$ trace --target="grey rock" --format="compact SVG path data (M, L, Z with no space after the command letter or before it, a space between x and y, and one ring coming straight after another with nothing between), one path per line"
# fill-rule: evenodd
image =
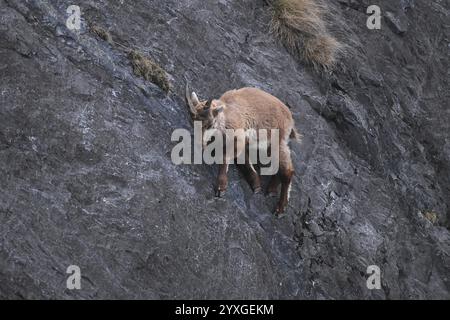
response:
M328 0L334 14L332 29L349 50L331 76L319 75L289 55L268 31L270 13L265 1L158 0L133 2L79 0L84 24L95 23L111 31L114 41L147 54L167 70L174 87L168 97L154 85L135 77L123 47L106 43L87 31L85 24L80 31L64 30L69 1L0 1L0 298L68 299L141 298L145 299L214 298L357 299L450 298L450 136L448 98L448 45L443 28L449 19L448 3L432 1L416 1L405 17L409 30L400 37L386 29L367 30L361 11L342 8ZM172 131L177 128L193 129L182 95L186 79L203 98L216 97L228 89L251 85L267 90L289 104L304 141L291 144L296 172L287 215L277 220L271 213L277 200L254 194L240 173L233 167L229 174L230 185L224 200L214 199L213 189L217 168L205 165L174 165L170 160ZM382 271L382 290L368 290L366 268L375 263ZM67 267L71 265L80 266L82 290L66 289ZM405 1L381 0L379 6L395 13ZM432 225L417 212L436 212L437 222ZM402 33L403 22L394 28Z
M392 12L388 11L385 13L385 17L388 24L392 31L400 35L402 35L407 32L408 28L408 23L404 14L395 14Z

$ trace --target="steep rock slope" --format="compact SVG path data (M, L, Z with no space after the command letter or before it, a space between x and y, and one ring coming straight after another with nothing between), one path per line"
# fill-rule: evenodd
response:
M378 1L383 13L382 30L368 30L366 25L368 1L329 1L331 30L348 50L332 75L320 75L293 58L268 31L271 6L264 0L79 1L83 29L74 32L66 29L67 1L30 1L0 0L0 251L0 298L290 298L450 298L450 180L450 156L448 92L449 18L448 1ZM290 104L298 128L304 136L302 144L292 144L296 173L288 213L278 220L271 213L276 200L253 194L238 171L230 171L230 187L225 199L215 200L212 189L217 167L202 165L175 166L170 160L172 131L177 128L193 129L181 94L186 80L205 98L242 86L258 86ZM167 70L173 86L167 97L159 88L135 76L122 46L105 42L89 32L88 23L108 29L116 42L148 54ZM382 271L382 290L367 290L366 267L375 263ZM82 273L82 290L66 290L67 266L79 265Z

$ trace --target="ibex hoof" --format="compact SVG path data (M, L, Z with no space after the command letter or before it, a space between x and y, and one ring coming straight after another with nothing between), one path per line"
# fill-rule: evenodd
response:
M278 192L276 191L269 191L265 194L269 197L276 197L278 196Z
M226 191L227 190L216 190L215 192L215 196L219 198L223 197L225 195Z
M283 214L284 212L284 207L280 205L277 205L276 209L274 210L274 214L277 216L279 216Z

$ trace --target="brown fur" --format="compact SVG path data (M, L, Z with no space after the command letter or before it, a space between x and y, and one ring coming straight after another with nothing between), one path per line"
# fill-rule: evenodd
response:
M261 129L266 129L270 137L270 130L279 129L279 172L272 180L270 186L271 192L275 192L281 182L281 195L276 209L276 213L282 213L287 204L291 182L294 171L288 144L290 138L298 139L299 135L295 129L294 121L288 107L277 98L257 88L245 88L229 91L222 95L220 99L209 101L199 101L195 93L190 93L187 87L186 96L194 120L202 120L204 129L217 129L225 132L225 129L253 129L257 131ZM227 188L227 179L228 163L233 159L225 159L225 163L220 166L216 195L221 196ZM260 189L260 178L246 156L246 168L249 173L251 186L257 193ZM241 153L246 152L246 145L242 146L236 145L233 157L238 157Z

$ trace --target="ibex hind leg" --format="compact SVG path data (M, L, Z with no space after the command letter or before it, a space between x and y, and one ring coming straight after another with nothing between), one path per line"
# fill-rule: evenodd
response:
M280 182L280 177L278 171L277 173L271 176L270 179L269 183L267 187L266 194L267 196L274 197L278 196L278 190L281 180ZM268 149L268 156L272 157L271 156L272 154L272 149L270 146Z
M290 151L287 145L280 146L280 161L279 176L281 183L281 191L279 200L275 210L276 215L283 213L285 210L289 199L289 195L291 187L292 179L294 172L293 166L290 155Z

